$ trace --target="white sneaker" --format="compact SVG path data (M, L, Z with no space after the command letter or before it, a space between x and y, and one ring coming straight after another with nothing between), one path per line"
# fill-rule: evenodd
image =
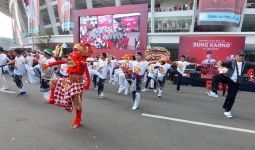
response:
M139 104L136 102L135 102L132 108L132 110L136 110L137 109Z
M154 90L154 93L157 93L157 90Z
M207 92L207 94L208 96L218 98L219 97L218 94L215 93L211 91L209 92Z
M161 98L163 90L160 90L159 88L158 97L159 98Z
M118 91L118 93L121 93L124 89L125 91L125 87L120 87Z
M147 89L146 88L141 91L144 92L148 91L148 89Z
M129 94L129 91L127 90L126 89L124 94L127 95Z
M4 87L2 88L0 89L2 90L8 90L8 88Z
M138 107L140 103L140 93L136 93L136 98L132 108L132 110L136 110Z
M104 99L105 97L103 93L101 93L99 97L100 99Z
M228 112L224 112L224 114L227 118L232 119L233 117L230 111Z

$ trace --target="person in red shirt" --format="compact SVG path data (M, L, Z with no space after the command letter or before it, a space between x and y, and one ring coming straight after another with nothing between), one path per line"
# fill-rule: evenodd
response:
M73 48L73 52L71 53L67 59L61 60L47 64L42 65L45 68L50 67L62 64L67 64L68 66L67 70L68 76L63 78L58 79L51 82L51 89L55 89L51 94L51 98L49 102L50 103L55 103L59 106L64 107L68 112L72 112L73 108L75 108L76 112L76 116L71 127L73 128L77 128L81 123L82 119L82 95L83 91L88 90L90 86L90 77L86 62L87 58L91 56L92 54L92 49L90 44L88 43L85 44L81 43L77 43L79 44L75 44Z

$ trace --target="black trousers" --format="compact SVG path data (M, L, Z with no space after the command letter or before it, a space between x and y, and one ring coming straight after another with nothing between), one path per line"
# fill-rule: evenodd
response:
M133 78L132 83L132 97L134 102L136 98L136 93L140 93L141 89L142 79Z
M16 75L16 73L13 77L13 80L18 88L21 89L23 87L22 76L23 75Z
M227 81L228 85L228 93L225 101L223 107L227 112L231 110L233 105L234 105L235 99L240 86L238 83L236 83L229 78L228 79Z
M228 82L228 77L222 74L217 74L213 76L212 79L212 91L217 94L218 92L217 93L219 82L222 82L223 84L223 96L225 94L226 86L226 85Z
M98 95L100 95L104 90L104 85L105 79L102 79L100 77L97 85L98 85Z
M168 70L168 74L171 82L172 81L174 80L175 73L176 75L178 71L175 69L171 68Z
M154 80L154 89L156 89L156 80L151 77L148 76L145 87L147 90L149 82L152 80Z
M171 69L170 72L170 80L173 81L175 75L177 74L178 75L177 82L177 89L176 87L177 91L180 91L180 88L183 77L183 75L176 70L175 69Z
M132 79L133 81L132 77L132 74L125 74L126 79L129 85L132 85Z
M95 89L98 83L97 82L97 78L98 76L97 75L93 75L93 84Z
M177 71L178 76L177 81L177 91L180 91L180 88L183 77L183 75Z
M162 80L158 80L159 89L162 90L163 90L163 89L165 85L165 81L166 75L165 78L164 76Z
M43 92L51 91L50 90L50 80L42 79L41 80L40 91Z

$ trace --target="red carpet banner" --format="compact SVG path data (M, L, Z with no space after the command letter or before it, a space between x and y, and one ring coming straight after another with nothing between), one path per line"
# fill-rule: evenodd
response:
M245 37L239 36L181 36L180 38L179 51L179 57L183 55L187 57L192 61L201 64L211 64L216 63L216 61L222 60L233 59L234 55L237 51L244 50L245 46Z
M39 0L23 0L24 7L28 18L28 33L38 33L39 31L39 26L40 22L39 17Z
M58 11L59 17L61 24L62 31L68 31L72 29L73 29L74 25L72 18L73 18L74 2L74 0L57 0Z
M199 19L198 24L201 25L228 25L239 26L244 5L245 0L200 0L199 3Z

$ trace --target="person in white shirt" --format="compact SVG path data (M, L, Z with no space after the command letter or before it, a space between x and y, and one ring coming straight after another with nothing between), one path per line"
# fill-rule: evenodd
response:
M148 68L147 80L146 81L145 85L145 89L142 90L143 92L148 91L148 87L149 83L153 80L153 86L155 94L157 91L156 89L157 85L156 87L157 83L156 80L158 68L154 68L158 65L156 64L151 64Z
M96 76L97 74L99 78L98 85L98 92L99 98L105 98L104 91L104 84L107 74L109 67L108 69L109 64L108 66L107 54L106 53L102 53L100 56L100 59L98 63L98 70L95 72Z
M114 79L113 73L115 65L117 62L117 61L114 57L113 55L110 61L109 67L110 71L109 74L110 72L110 78L109 83L111 83L115 80Z
M118 93L121 93L124 89L125 91L124 95L128 95L128 93L130 86L132 82L132 67L133 55L131 54L125 54L124 56L124 60L117 61L121 64L121 68L119 72L119 83L120 87L119 88Z
M25 82L32 83L36 83L36 79L33 79L36 77L34 77L35 75L33 69L33 64L34 58L30 51L26 51L25 66L27 72L28 78L29 79Z
M4 51L2 47L0 47L0 79L2 83L3 88L2 86L1 90L6 90L8 89L8 85L4 75L4 68L7 64L8 60L9 62L10 60L7 56L7 55L3 53Z
M247 71L252 68L255 68L255 63L250 62L248 61L244 61L245 55L243 51L240 51L239 53L238 51L235 57L235 60L228 61L223 63L220 61L216 64L220 67L223 66L229 69L225 75L227 77L223 79L227 82L228 86L228 92L227 96L223 105L224 113L225 116L230 119L233 118L231 111L232 108L235 102L236 96L238 92L240 86L246 83L247 79Z
M50 86L49 84L52 78L54 71L54 67L48 67L47 69L41 68L41 82L40 89L42 93L44 98L43 102L48 103L48 102L50 98ZM44 64L48 64L52 62L55 62L55 60L52 56L53 52L52 54L52 49L48 48L45 48L44 51L44 56L45 58L43 62L41 63Z
M66 64L61 64L60 66L56 67L56 71L55 72L57 77L64 78L62 77L67 77L68 75L67 71L68 65ZM64 59L64 60L68 58L68 56L66 55L61 58L59 59Z
M26 72L25 65L25 59L22 54L23 53L21 49L20 48L16 48L14 51L15 57L16 55L14 62L14 72L13 76L14 82L15 82L17 87L19 88L19 92L18 96L23 96L27 94L22 81L22 77L25 73ZM11 63L13 62L10 62L7 64Z
M132 64L132 71L133 73L132 77L133 77L131 88L132 93L133 97L134 104L133 105L132 110L136 110L139 106L140 102L140 95L142 79L144 76L145 72L148 67L149 64L145 61L142 61L143 56L141 52L139 51L137 51L135 57L136 57L136 61L133 61Z
M170 64L167 63L168 59L163 57L159 60L159 64L157 64L158 68L157 76L158 86L159 84L158 98L161 98L162 96L163 89L165 85L165 81L166 75L168 71L169 67L170 69Z
M178 75L177 84L177 92L181 93L180 88L183 77L185 71L187 66L191 64L190 63L186 61L185 62L185 57L183 54L180 58L180 61L177 61L172 64L176 64L177 66L177 68L175 72L171 72L171 73L176 74Z

